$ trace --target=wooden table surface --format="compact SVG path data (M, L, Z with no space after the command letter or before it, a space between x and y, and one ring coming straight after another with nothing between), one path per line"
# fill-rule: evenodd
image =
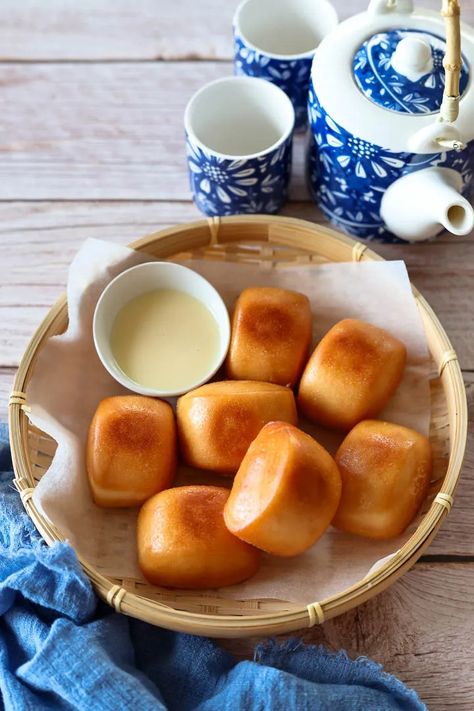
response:
M140 235L179 222L200 218L190 199L184 157L182 118L185 102L202 83L231 73L231 19L236 0L81 0L1 0L0 17L0 420L6 420L8 395L14 371L32 333L66 284L68 264L84 239L92 236L125 244ZM431 710L474 709L474 657L471 644L474 634L474 449L472 424L465 465L454 508L427 554L394 586L362 607L303 634L305 642L323 643L331 649L346 648L351 656L369 655L418 691ZM474 391L474 239L443 236L428 245L373 245L384 257L405 259L413 281L435 309L458 352L471 402ZM302 140L297 141L291 201L283 213L322 222L321 214L308 200L302 175ZM341 19L365 8L364 0L334 0ZM240 656L249 655L253 641L230 640L225 645ZM464 0L464 19L474 24L474 3Z

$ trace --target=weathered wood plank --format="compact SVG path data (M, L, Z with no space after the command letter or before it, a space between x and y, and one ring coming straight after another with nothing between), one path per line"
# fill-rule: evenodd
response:
M23 200L142 200L185 201L191 199L186 168L184 145L183 112L188 99L205 82L228 75L231 71L230 63L202 62L177 62L148 64L0 64L0 88L2 96L2 110L0 114L0 201ZM306 136L296 135L294 143L294 160L290 197L297 200L308 200L304 176Z
M0 64L0 88L2 96L2 110L0 114L0 200L100 199L127 200L190 200L185 157L183 115L187 100L203 83L231 74L231 65L227 63L182 63L158 64L34 64L30 65ZM303 177L304 136L295 139L295 167L291 195L307 198Z
M6 422L8 417L8 400L12 387L15 370L11 368L0 367L0 422Z
M0 9L0 59L33 61L50 60L115 60L230 59L232 50L231 33L232 18L238 0L202 0L198 3L191 3L187 0L139 0L131 5L129 0L84 0L80 3L70 0L50 0L46 3L39 0L3 0ZM341 20L367 7L367 0L332 0ZM474 22L474 6L465 1L462 5L463 18L468 22ZM423 6L439 10L439 0L423 0Z
M370 657L384 665L386 671L394 674L407 684L415 689L431 711L472 711L474 700L474 658L471 653L474 630L474 564L431 564L421 563L382 594L356 609L323 625L301 633L302 638L306 643L323 644L331 650L345 649L353 659L361 655ZM221 645L241 658L252 657L254 645L261 639L219 641ZM281 642L286 638L282 637L277 640Z
M474 556L474 523L472 512L474 505L474 373L464 373L468 404L469 420L467 445L463 468L456 493L454 505L449 515L444 521L442 526L425 555Z
M43 244L50 244L52 249L56 249L58 242L71 241L77 246L88 237L101 237L105 239L133 240L143 233L163 224L168 225L205 218L190 201L103 201L89 202L85 201L27 202L18 201L0 202L0 240L17 248L20 244L29 244L35 250ZM463 256L472 244L470 237L454 237L445 233L428 243L392 245L374 241L369 245L388 259L398 259L405 255L412 265L435 266L449 256L452 266L464 265L468 260ZM288 201L280 214L318 223L327 223L320 210L311 202Z
M158 199L181 200L190 198L185 167L183 113L187 99L202 83L228 74L230 68L224 63L176 63L172 64L54 65L0 65L0 85L2 93L2 109L0 116L0 199Z
M4 0L1 7L0 42L0 58L6 59L38 61L47 60L122 60L189 59L201 57L216 59L229 58L231 49L231 20L235 3L229 0L218 3L208 0L195 3L179 0L171 3L166 0L139 0L132 4L127 0L82 0L81 4L72 0L49 0L46 4L40 0Z

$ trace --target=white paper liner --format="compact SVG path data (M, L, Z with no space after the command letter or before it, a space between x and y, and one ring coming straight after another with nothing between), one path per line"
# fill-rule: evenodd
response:
M85 560L105 575L143 580L136 561L135 534L136 510L110 510L97 508L92 501L85 469L85 445L88 426L99 401L104 397L127 392L104 369L95 351L92 336L92 321L95 304L105 285L117 274L135 264L153 259L147 255L98 240L87 240L70 266L68 285L69 328L65 334L51 338L39 353L28 389L31 422L57 440L58 446L53 462L34 491L34 503L51 520ZM313 334L315 343L335 322L347 317L356 317L385 328L404 342L408 351L408 362L404 378L395 396L379 417L414 428L428 435L430 422L429 357L423 327L403 262L338 263L269 269L262 266L190 259L186 264L206 277L219 291L231 310L239 293L247 286L271 285L300 290L310 298L313 314ZM240 599L270 598L305 604L340 592L364 577L380 561L398 550L416 527L416 521L403 536L387 541L374 541L349 535L332 528L305 554L291 559L265 556L260 570L250 581L218 591L221 596ZM218 476L181 468L178 482L213 483L230 486L229 481ZM333 452L342 435L303 424L303 428L311 432Z

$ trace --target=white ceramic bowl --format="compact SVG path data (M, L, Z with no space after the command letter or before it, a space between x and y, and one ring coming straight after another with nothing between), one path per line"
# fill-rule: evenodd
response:
M184 266L169 262L149 262L131 268L122 273L110 282L101 295L96 305L93 322L93 336L96 350L103 365L116 380L131 391L148 396L169 397L180 395L204 383L212 377L223 363L229 346L230 336L230 324L228 312L222 298L213 286L199 274ZM219 349L204 376L197 381L177 390L156 389L144 386L128 377L118 365L113 354L110 342L112 329L116 316L125 305L138 296L157 289L174 289L185 293L201 301L213 315L218 325L220 337Z

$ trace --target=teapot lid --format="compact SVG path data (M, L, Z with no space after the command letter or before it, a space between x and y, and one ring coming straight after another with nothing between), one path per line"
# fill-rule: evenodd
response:
M468 143L474 139L474 84L467 75L474 65L474 29L461 22L461 43L464 65L461 80L462 95L459 106L459 114L454 124L440 121L439 107L442 100L442 59L444 55L444 22L440 14L425 10L414 11L411 0L371 0L369 9L342 22L323 38L314 55L311 74L311 85L319 105L331 119L349 133L363 140L393 152L405 152L423 154L439 152L441 140L450 139ZM388 93L383 84L387 75L391 81L392 72L401 78L401 94L389 88L396 97L401 97L404 108L397 103L397 109L383 105ZM386 55L380 67L374 64L373 53L366 50L367 62L359 67L360 51L370 44ZM414 55L418 66L418 76L410 71L407 77L406 62L403 74L398 62L405 54ZM414 48L412 42L407 43L407 39L421 41L427 45L432 57L434 71L427 71L422 59L429 60L426 46ZM415 91L421 98L430 97L427 102L402 100ZM399 43L403 41L401 57L392 58ZM372 77L362 78L362 70L373 73ZM386 42L383 47L376 39L384 37ZM393 71L392 60L398 69ZM438 95L433 102L433 93Z
M430 114L438 112L442 103L445 77L443 63L446 46L444 38L436 34L416 29L391 29L377 33L366 39L354 54L352 65L354 79L361 92L372 102L389 110L410 114ZM462 95L468 83L469 70L464 57L460 78L460 94Z

